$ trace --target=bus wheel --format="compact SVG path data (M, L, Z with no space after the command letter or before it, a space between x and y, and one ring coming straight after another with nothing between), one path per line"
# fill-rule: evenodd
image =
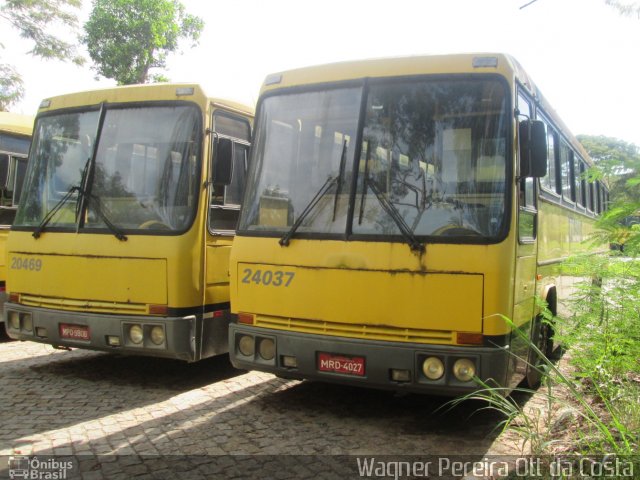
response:
M531 339L531 344L536 346L543 356L539 355L533 348L529 349L527 370L526 377L526 383L529 388L537 388L541 382L543 374L543 369L545 365L545 358L549 348L550 332L549 325L543 321L542 316L537 316L533 328Z

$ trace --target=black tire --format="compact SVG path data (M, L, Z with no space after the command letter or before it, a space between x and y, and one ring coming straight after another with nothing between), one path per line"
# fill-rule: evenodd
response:
M532 347L529 351L526 378L526 385L530 388L536 388L540 385L543 375L543 368L546 363L545 360L550 354L553 344L552 340L550 336L551 330L549 324L543 321L542 317L538 316L535 321L532 331L531 339L531 343L536 346L538 350L544 354L544 358L539 355Z

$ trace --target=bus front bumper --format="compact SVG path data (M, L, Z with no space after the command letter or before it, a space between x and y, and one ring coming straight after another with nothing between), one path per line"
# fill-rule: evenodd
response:
M466 359L474 364L476 377L495 386L505 387L511 355L507 347L473 347L375 341L276 330L231 323L229 333L229 349L231 362L235 368L269 372L285 378L314 380L390 390L425 393L449 396L468 393L478 389L478 384L473 380L461 381L453 374L456 361ZM425 375L423 366L426 360L434 357L442 361L443 371L441 378L430 379Z
M7 301L4 310L4 320L7 333L12 339L49 344L59 348L78 348L118 353L170 358L188 361L194 361L210 356L227 352L227 330L230 317L228 312L225 316L205 318L201 315L193 315L181 317L131 316L124 315L104 314L26 307ZM206 336L206 348L203 340Z

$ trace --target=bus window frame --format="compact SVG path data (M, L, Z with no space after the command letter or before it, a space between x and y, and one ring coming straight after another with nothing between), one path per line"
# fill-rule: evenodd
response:
M357 173L362 153L363 134L365 121L366 104L371 86L425 80L441 81L449 79L462 80L492 80L498 82L505 90L505 115L511 119L514 111L513 88L503 75L490 73L440 73L436 74L410 74L387 77L371 77L323 82L279 88L267 91L260 96L256 110L255 119L260 119L263 102L270 97L343 88L362 88L360 111L358 119L355 149L353 161L353 171ZM504 217L501 230L494 237L471 237L459 236L451 239L441 236L418 236L419 240L427 244L466 245L494 245L504 242L512 230L512 211L517 200L513 198L512 183L516 177L515 164L514 128L517 128L516 122L509 122L505 140L505 151L507 152L505 174ZM355 174L352 180L350 200L354 205L347 219L347 227L344 233L318 233L296 232L296 238L308 240L336 240L353 242L358 241L377 242L406 243L405 238L400 234L395 235L373 234L360 234L352 232L352 224L355 214L357 200L356 185L360 174ZM243 236L271 238L281 236L281 233L267 232L248 229L237 229ZM249 163L251 167L255 162L256 150L251 148ZM253 133L255 136L255 124Z
M159 107L169 107L184 106L197 110L197 126L200 136L200 141L196 142L198 147L196 158L200 168L196 168L197 174L201 176L204 153L204 142L206 138L203 119L204 111L203 106L194 101L186 100L142 100L138 101L90 104L56 109L38 113L34 121L34 127L32 140L27 162L32 162L32 156L36 155L35 149L31 148L40 140L37 127L40 119L52 116L99 111L104 106L105 110L104 115L110 110L127 109L137 109ZM136 229L122 229L122 234L141 236L180 236L192 229L196 221L200 207L200 201L195 201L189 223L182 229L178 230L150 229L146 230ZM68 227L47 226L47 231L60 233L71 232L82 234L114 235L108 227L86 227L77 225L72 230ZM14 225L11 230L31 232L36 230L36 226ZM94 139L95 145L94 158L95 156L103 133L102 123L98 136ZM24 187L29 179L27 170L25 175ZM198 179L197 185L201 188L202 180ZM97 159L92 158L92 163ZM97 122L102 122L99 118Z
M253 132L251 123L245 117L225 109L218 107L213 110L210 115L211 123L211 138L208 158L207 161L210 179L213 171L213 165L216 159L215 158L214 138L224 138L232 141L234 145L234 154L231 162L235 162L235 149L239 145L245 148L245 184L242 188L241 197L244 196L244 189L246 185L246 178L250 163L250 150ZM206 227L209 234L219 236L234 236L240 216L241 204L227 203L227 189L230 185L220 185L224 190L222 204L213 204L214 186L214 182L208 182L210 190L207 195L207 212ZM248 135L248 140L244 140L233 136L222 133L216 131L216 117L225 117L246 124ZM237 212L236 222L236 228L232 229L221 229L212 227L212 212L217 210L225 212ZM232 173L236 169L232 166Z
M534 244L537 239L538 210L537 205L538 191L537 186L539 180L532 177L516 177L518 194L517 209L517 224L518 242L523 245L526 244ZM518 124L521 116L532 120L536 118L536 106L534 100L524 87L518 82L515 89L516 107L515 123ZM523 235L522 226L522 221L523 217L531 217L533 221L531 228L531 235ZM520 110L521 100L527 103L529 115L524 114ZM518 146L513 150L519 165L520 161L520 150L519 145L520 139L518 139ZM527 200L528 196L531 200L531 206ZM529 187L532 190L530 194L527 194Z

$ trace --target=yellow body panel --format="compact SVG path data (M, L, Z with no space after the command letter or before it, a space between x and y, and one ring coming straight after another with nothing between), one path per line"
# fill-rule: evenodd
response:
M8 228L0 228L0 283L6 280L7 273L6 262L6 244L9 232Z
M415 255L404 243L346 242L319 240L295 240L285 249L280 246L277 239L245 237L235 238L231 259L234 280L231 299L233 312L257 313L256 325L314 331L330 334L372 338L365 330L377 326L376 337L418 342L455 343L453 332L483 332L490 335L500 335L508 331L501 315L509 316L511 309L508 292L500 289L513 276L509 264L501 261L514 246L509 241L496 245L428 245L425 255ZM308 321L307 325L283 323L283 318ZM255 277L257 270L261 278L269 271L268 283ZM352 325L356 328L346 331L343 325Z
M162 237L130 236L126 242L121 242L111 235L100 235L46 232L37 240L32 237L30 232L11 232L8 243L8 262L11 267L6 290L28 296L35 302L39 296L51 304L59 303L61 308L91 309L91 302L113 302L115 313L120 308L128 310L127 304L144 304L143 313L147 313L146 305L153 304L167 305L177 308L198 305L202 303L202 279L201 254L197 246L198 231L194 228L183 237ZM40 261L39 267L29 267L29 260ZM71 299L81 304L70 303Z
M492 245L427 244L425 254L417 256L404 243L368 242L296 239L286 249L279 246L277 239L240 236L235 240L231 259L233 312L256 313L256 324L299 331L310 328L305 322L312 321L369 326L383 325L398 328L477 332L490 336L507 335L512 331L502 317L513 319L517 326L528 324L536 313L535 294L549 284L536 281L538 263L548 255L553 243L547 236L557 237L562 252L573 251L586 232L564 240L554 231L559 220L540 214L541 253L538 257L538 241L520 245L518 238L518 190L516 182L511 181L511 231L501 243ZM262 96L282 89L327 84L365 78L404 77L418 75L461 74L490 74L502 76L509 86L514 104L517 83L523 84L537 98L555 124L565 130L564 124L518 62L508 55L490 53L419 57L387 58L330 64L276 73L267 77L261 91ZM247 269L292 272L295 276L289 287L280 289L251 282L242 283ZM263 226L287 225L286 208L278 204L279 198L270 199L268 204L260 203L260 216ZM473 61L479 57L496 59L495 66L473 67ZM583 147L568 133L567 140L588 159ZM514 120L512 146L517 145L516 124ZM515 148L509 155L516 170ZM355 331L342 333L346 336L359 336ZM567 218L567 212L559 210L557 215Z
M98 234L46 231L36 240L29 232L13 231L9 237L6 257L42 261L42 270L11 269L7 283L7 291L22 295L32 301L72 310L105 311L104 304L112 303L112 313L131 312L131 305L140 305L133 313L148 313L148 305L165 305L176 309L203 306L209 303L229 303L228 259L232 236L215 237L212 247L206 228L206 215L209 198L209 188L201 188L196 216L189 231L181 235L129 235L127 241L120 241L107 232ZM182 100L197 104L202 112L204 130L210 128L212 113L218 109L236 113L250 120L254 114L252 108L241 104L207 96L200 86L193 84L155 84L151 85L137 85L90 91L52 97L42 102L39 113L71 108L91 107L105 102L116 103ZM202 153L202 179L209 178L210 153L210 137L204 134ZM63 206L56 218L72 221L75 214L71 206Z
M0 132L15 134L26 136L31 136L33 128L34 117L29 115L25 115L7 112L0 112Z

